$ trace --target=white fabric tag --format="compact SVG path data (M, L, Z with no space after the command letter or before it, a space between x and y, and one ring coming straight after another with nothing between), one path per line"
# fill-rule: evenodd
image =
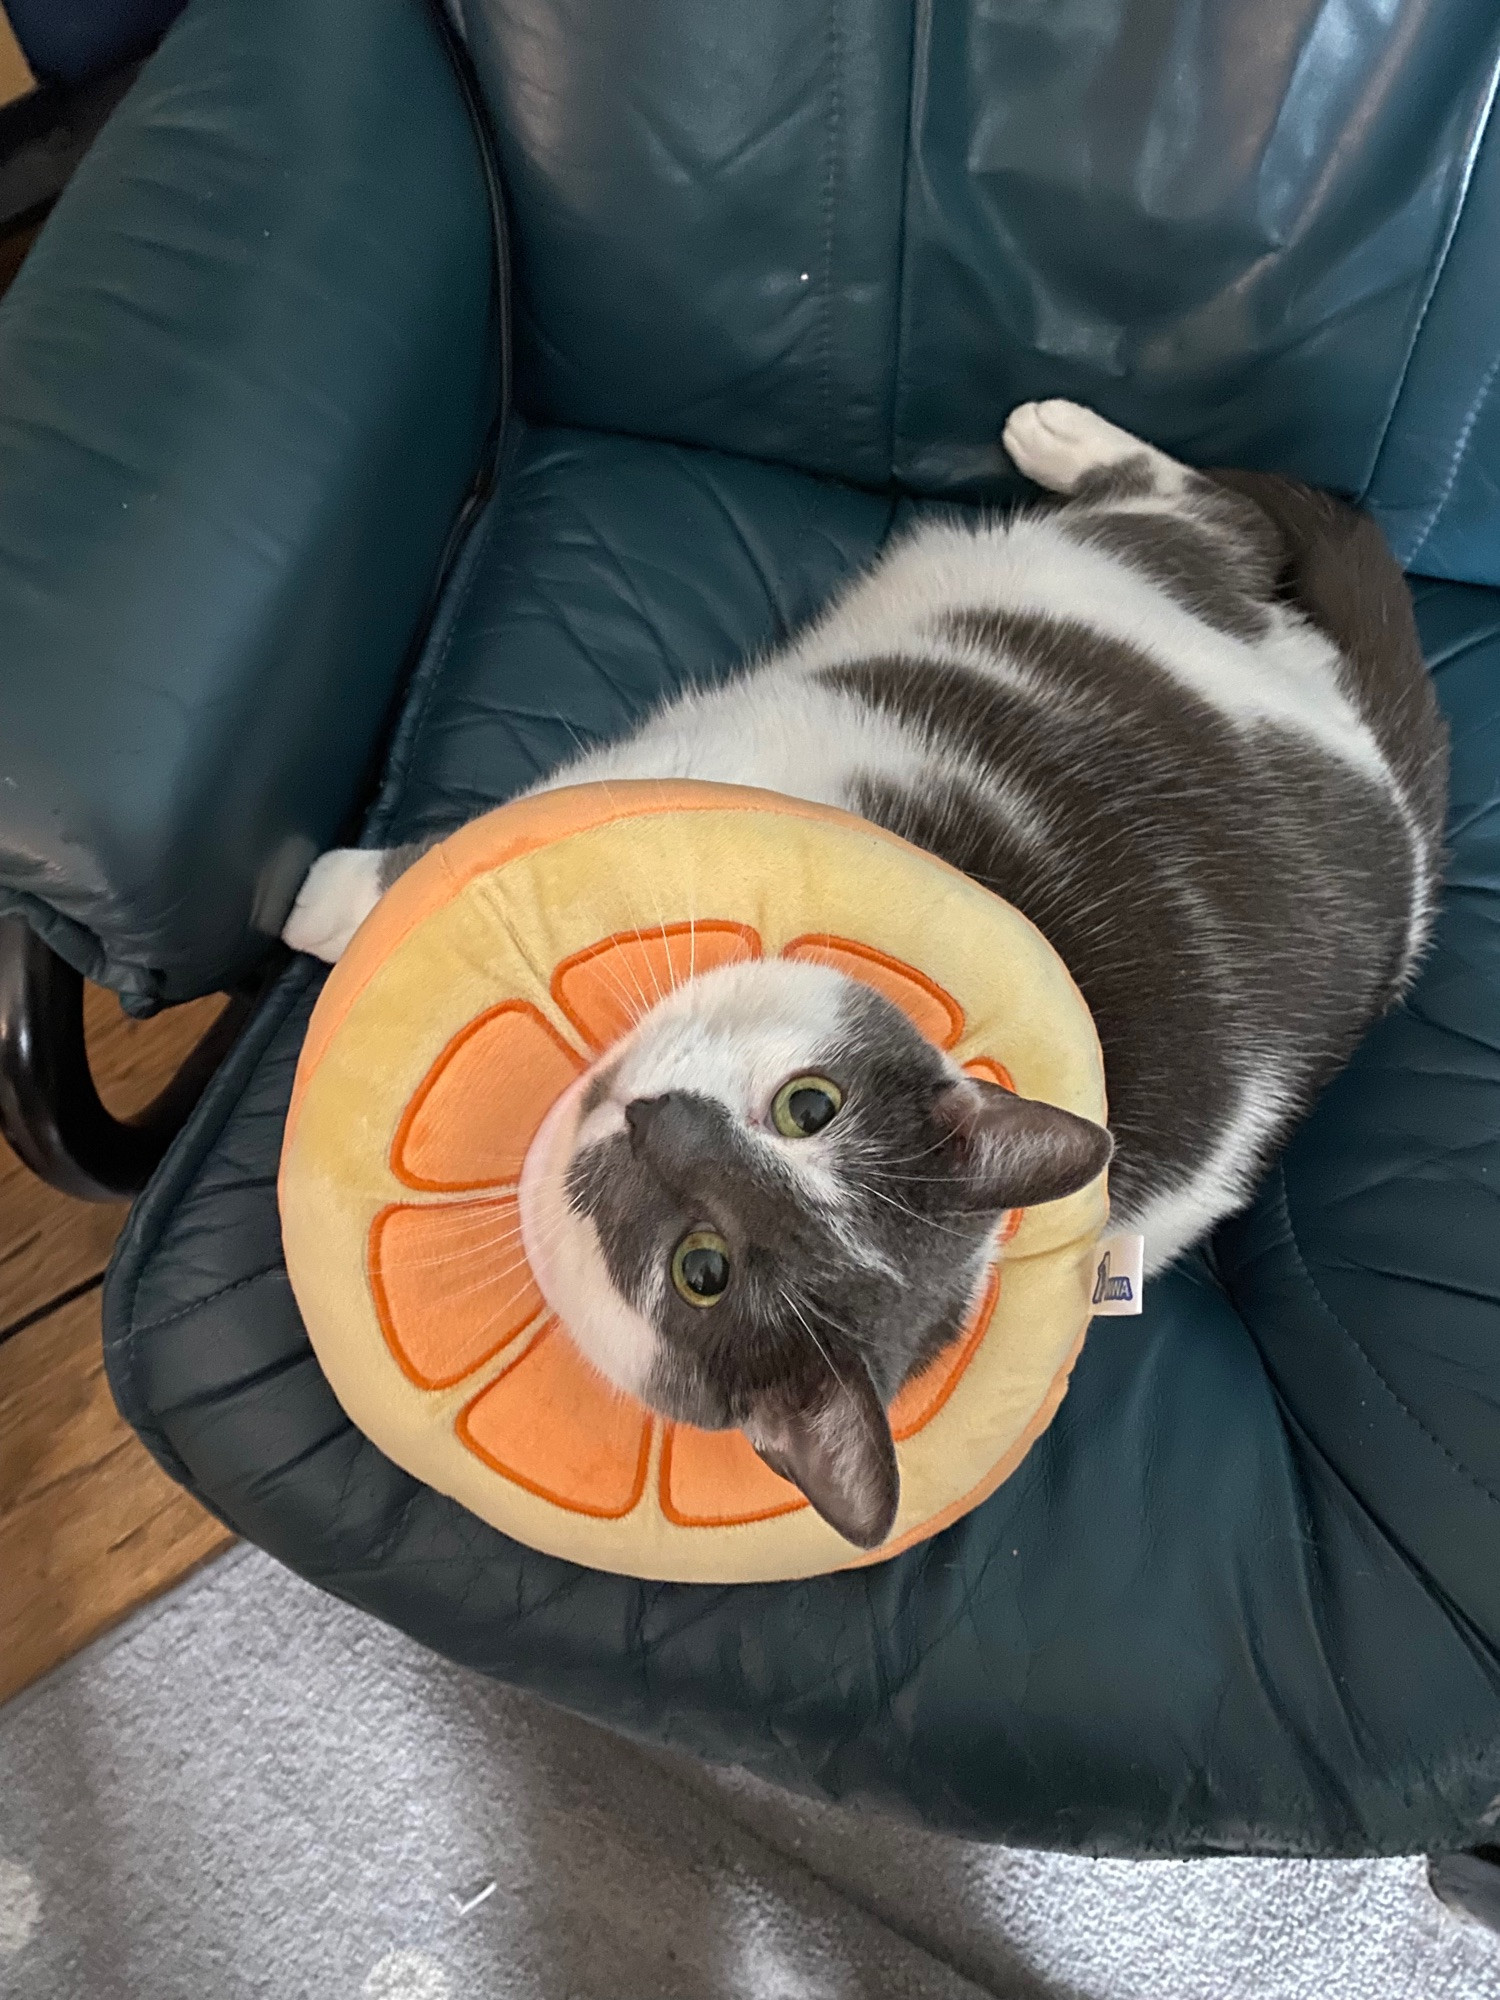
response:
M1102 1238L1098 1245L1092 1299L1093 1316L1138 1315L1142 1309L1144 1237L1136 1232L1120 1232Z

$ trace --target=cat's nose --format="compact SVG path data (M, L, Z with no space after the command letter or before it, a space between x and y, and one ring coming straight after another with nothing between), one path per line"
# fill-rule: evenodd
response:
M723 1153L725 1118L711 1102L691 1092L669 1091L659 1095L635 1098L624 1105L624 1116L631 1153L671 1185L695 1191L699 1177Z
M669 1095L633 1099L623 1108L633 1150L639 1151L670 1102Z

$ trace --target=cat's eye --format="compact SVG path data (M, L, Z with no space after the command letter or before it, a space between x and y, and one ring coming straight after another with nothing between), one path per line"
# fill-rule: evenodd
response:
M780 1087L773 1100L771 1110L772 1124L782 1136L793 1139L814 1136L828 1125L842 1106L843 1095L837 1084L820 1075L799 1075L790 1079Z
M710 1229L697 1229L685 1236L674 1251L671 1266L673 1284L680 1296L691 1305L703 1307L715 1305L729 1286L731 1268L728 1244L722 1236Z

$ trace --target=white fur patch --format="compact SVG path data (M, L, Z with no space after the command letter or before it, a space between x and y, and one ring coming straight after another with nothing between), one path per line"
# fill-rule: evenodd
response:
M1256 1169L1264 1157L1267 1140L1279 1129L1285 1113L1286 1088L1269 1064L1264 1064L1242 1083L1238 1108L1210 1153L1187 1183L1159 1195L1137 1216L1111 1216L1117 1225L1138 1231L1145 1237L1145 1276L1153 1276L1251 1197Z
M371 913L381 893L382 850L334 849L317 858L305 879L281 933L284 942L291 948L333 963L337 961L364 919Z
M975 533L945 526L929 529L896 550L852 593L839 617L816 628L797 650L797 661L809 671L899 651L903 657L963 658L964 664L1026 685L1025 671L958 647L937 635L941 622L955 611L1012 610L1079 623L1147 655L1182 685L1242 729L1270 723L1306 737L1394 794L1394 779L1373 735L1339 684L1339 656L1333 644L1300 618L1276 610L1267 636L1245 641L1208 626L1133 567L1067 536L1042 514L1025 516Z
M1048 490L1070 495L1087 475L1138 458L1149 460L1160 492L1167 494L1181 491L1185 470L1175 461L1084 406L1061 398L1023 403L1012 409L1001 439L1010 458L1027 477Z
M684 984L649 1012L617 1052L608 1099L594 1115L608 1114L611 1103L621 1121L626 1103L679 1091L717 1102L800 1187L804 1197L831 1214L838 1207L843 1187L835 1167L836 1132L788 1141L770 1121L770 1105L780 1084L815 1065L839 1031L847 977L829 968L795 961L773 960L720 968Z
M567 1196L567 1174L575 1154L582 1100L595 1073L591 1069L569 1086L552 1107L528 1149L520 1180L519 1204L522 1239L531 1272L548 1305L561 1318L576 1346L610 1382L631 1394L642 1397L658 1350L658 1337L649 1320L621 1295L610 1277L594 1223L575 1212Z
M912 734L899 722L809 678L798 661L767 666L720 689L692 691L656 713L627 741L601 749L550 776L536 791L594 780L685 778L757 787L813 803L846 806L852 771L906 769L912 760Z
M719 968L683 984L651 1011L626 1041L614 1067L611 1094L621 1102L680 1090L722 1102L734 1117L769 1134L768 1107L778 1085L808 1066L839 1033L847 979L829 967L792 960L770 960ZM796 1150L804 1151L817 1141L798 1140Z

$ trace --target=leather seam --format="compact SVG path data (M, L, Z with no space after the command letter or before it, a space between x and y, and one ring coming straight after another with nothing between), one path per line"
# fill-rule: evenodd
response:
M832 441L833 294L836 245L836 199L844 112L841 70L843 44L840 29L840 0L835 0L828 13L827 48L830 72L825 164L820 202L821 222L818 349L817 360L819 423L825 467L835 463Z
M1406 352L1376 445L1370 457L1370 470L1358 495L1358 505L1367 506L1371 489L1380 475L1380 460L1386 456L1386 449L1406 388L1426 326L1458 235L1482 151L1500 84L1500 53L1490 67L1490 81L1474 123L1474 137L1470 143L1452 213L1436 255L1436 260ZM1458 473L1458 464L1454 464L1444 493L1430 521L1402 563L1402 568L1410 568L1418 550L1430 535ZM1489 393L1487 384L1480 392L1480 400ZM1465 447L1460 445L1460 461Z
M430 661L419 666L420 688L415 688L407 713L403 717L404 755L393 793L375 803L369 830L373 832L377 824L382 837L389 829L406 796L424 728L464 612L489 549L499 516L503 484L502 472L473 548L471 558L451 606L439 649Z
M906 269L911 197L911 167L916 110L916 53L920 2L911 9L906 59L908 72L902 158L900 205L893 277L894 332L887 455L887 479L896 479L897 450L905 342Z
M1302 1251L1292 1214L1284 1160L1277 1164L1277 1177L1288 1242L1306 1282L1325 1315L1353 1349L1368 1372L1398 1410L1441 1455L1451 1468L1492 1505L1500 1508L1500 1499L1408 1406L1376 1365L1362 1344L1337 1314L1321 1291Z
M1474 431L1488 401L1500 370L1500 355L1496 355L1486 370L1473 403L1459 431L1450 464L1439 494L1406 558L1408 564L1413 563L1432 535L1451 496L1467 456Z
M286 1275L284 1262L278 1261L219 1287L181 1307L159 1319L142 1323L132 1319L131 1339L148 1336L189 1317L203 1308L271 1276Z

